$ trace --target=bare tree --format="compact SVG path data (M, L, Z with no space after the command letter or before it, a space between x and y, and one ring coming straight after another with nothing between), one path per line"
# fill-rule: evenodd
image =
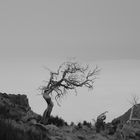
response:
M139 97L136 95L132 95L132 100L130 102L132 106L131 109L129 119L130 123L131 122L133 118L134 107L136 107L138 103Z
M97 75L100 70L97 66L92 70L89 70L89 65L83 66L79 64L80 63L68 61L61 64L58 69L57 72L54 72L50 71L50 78L46 86L42 87L42 93L43 97L47 103L47 109L44 111L41 123L46 124L47 124L49 118L53 108L52 96L56 98L55 99L58 103L58 100L66 94L67 94L69 90L74 90L76 93L76 88L81 87L85 87L89 89L93 89L93 85L95 81Z

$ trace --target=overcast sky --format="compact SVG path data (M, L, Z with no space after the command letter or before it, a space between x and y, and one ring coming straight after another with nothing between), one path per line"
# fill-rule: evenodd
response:
M79 60L87 63L94 67L96 64L103 69L102 70L95 84L95 88L91 93L84 89L80 90L77 96L68 95L63 101L62 99L61 107L55 106L53 113L55 115L59 115L68 121L79 121L84 119L91 120L92 117L96 118L97 115L109 109L108 117L108 121L127 110L130 106L128 101L131 94L139 94L140 90L139 86L140 80L140 74L139 76L140 67L140 0L131 1L133 0L105 0L107 1L101 0L69 0L55 0L51 1L47 0L34 1L28 0L20 1L11 0L7 1L0 1L0 66L0 83L2 92L27 94L32 108L38 113L42 113L46 106L46 105L41 96L37 96L36 94L41 92L36 88L43 84L43 80L47 80L49 73L42 66L46 66L54 70L56 70L59 64L71 57L75 57ZM86 98L86 102L82 101Z

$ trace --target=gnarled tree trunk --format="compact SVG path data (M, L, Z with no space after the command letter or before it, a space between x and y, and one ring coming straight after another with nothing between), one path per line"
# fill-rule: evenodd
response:
M44 111L43 116L41 122L42 123L46 125L47 124L50 117L50 115L52 111L52 109L54 105L51 98L48 94L44 94L43 97L47 103L47 109Z
M60 65L57 71L58 72L51 72L50 70L50 78L47 85L42 87L43 97L47 103L48 106L43 115L43 117L41 121L41 123L46 124L48 123L48 120L52 111L53 107L53 103L50 96L51 93L54 92L56 93L55 99L56 101L62 97L63 97L65 93L66 95L68 90L72 90L76 91L77 86L78 87L82 87L84 86L90 89L94 88L93 87L94 80L96 79L96 75L99 71L98 67L97 67L93 70L92 71L87 68L90 68L86 65L87 66L82 66L76 62L65 62L61 65Z
M131 122L133 115L134 106L133 105L130 112L129 121Z

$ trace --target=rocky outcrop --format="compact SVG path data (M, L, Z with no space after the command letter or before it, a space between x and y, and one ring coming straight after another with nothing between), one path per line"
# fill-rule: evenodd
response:
M9 119L8 118L16 121L20 121L27 122L32 120L33 119L37 120L39 119L39 115L38 115L32 111L30 105L29 107L29 103L26 95L19 95L21 94L16 95L12 94L0 93L0 116L1 118L5 118Z
M39 129L41 128L37 128L35 125L41 118L41 116L37 114L32 111L30 106L29 105L28 99L26 95L19 95L21 94L16 95L12 94L0 93L0 139L7 140L37 140L48 139L48 138L47 134L43 134L45 133ZM43 137L45 138L42 138Z

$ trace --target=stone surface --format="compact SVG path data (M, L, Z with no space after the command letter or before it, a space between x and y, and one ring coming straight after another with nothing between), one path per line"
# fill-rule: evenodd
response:
M16 95L12 94L0 93L0 117L8 118L18 121L22 121L26 122L32 119L38 119L39 115L38 115L32 111L29 105L28 100L26 95L19 95L21 94Z

